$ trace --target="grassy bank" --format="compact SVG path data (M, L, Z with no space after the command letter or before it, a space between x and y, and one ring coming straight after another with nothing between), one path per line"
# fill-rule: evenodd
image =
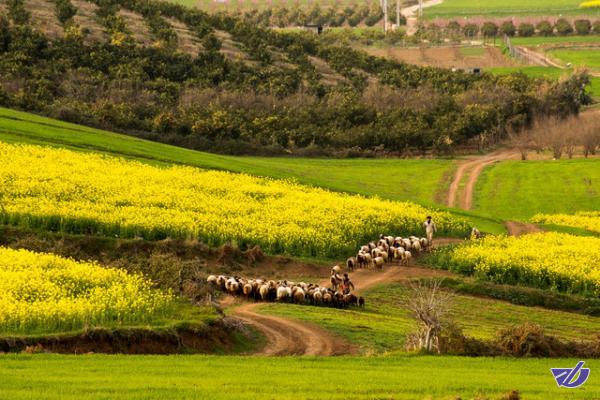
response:
M520 219L525 220L537 213L551 214L556 213L573 213L577 211L591 211L598 210L599 205L598 196L600 189L600 159L573 159L554 161L508 161L495 164L485 169L479 179L475 190L474 209L482 213L488 213L506 219Z
M317 324L358 345L366 354L403 350L405 336L415 329L415 324L407 309L408 290L403 284L391 284L374 288L364 293L367 303L365 310L343 310L282 304L266 304L260 308L259 312L302 320ZM535 307L521 306L502 301L466 295L457 295L454 301L452 316L459 326L463 327L465 334L480 339L494 339L499 330L527 322L538 324L543 327L547 333L565 340L580 340L586 338L591 339L600 325L600 317L596 317Z
M525 359L438 357L374 357L290 358L187 356L111 356L5 355L0 357L2 376L0 383L0 397L16 400L33 398L82 400L103 398L118 399L262 399L266 398L289 399L321 398L336 399L369 399L380 398L411 399L498 398L512 390L519 390L522 398L530 400L563 399L597 399L600 392L600 382L592 376L581 389L559 389L548 370L552 367L573 367L578 360L564 359ZM590 360L585 365L593 370L600 368L600 361Z

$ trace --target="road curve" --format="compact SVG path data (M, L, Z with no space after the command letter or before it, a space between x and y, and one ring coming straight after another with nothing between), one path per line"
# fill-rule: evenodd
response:
M293 319L261 314L257 312L262 303L245 303L233 309L232 316L237 318L261 332L267 340L265 346L252 354L256 355L273 356L303 355L312 356L330 356L356 354L359 350L356 346L322 328L310 323ZM451 275L446 271L434 270L425 268L413 267L386 266L383 271L377 271L362 269L352 273L352 278L356 285L355 294L359 295L368 289L380 284L403 280L417 277L440 276ZM327 285L329 281L324 281L319 285Z

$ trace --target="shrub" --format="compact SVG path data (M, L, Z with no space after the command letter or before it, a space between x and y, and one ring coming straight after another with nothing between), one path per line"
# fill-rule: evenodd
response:
M553 337L545 335L543 328L539 325L526 322L524 324L504 329L499 332L497 343L502 350L504 354L520 357L549 357L566 354L565 345L561 343Z
M533 24L529 23L521 23L518 28L518 32L519 36L524 37L530 37L534 35L535 33L535 28Z
M536 28L540 35L545 36L550 36L553 34L554 30L553 26L547 21L540 21L536 26Z
M498 31L498 26L492 22L485 22L482 27L481 29L481 33L486 37L493 37L497 35Z
M473 23L468 23L470 24L466 24L463 28L463 32L465 36L471 38L477 36L478 32L479 32L479 28L477 25Z
M512 21L506 21L501 25L500 29L500 33L502 33L502 34L510 37L514 36L516 32L516 28Z
M573 32L573 28L570 23L566 19L562 18L556 21L555 28L558 34L563 35L568 35L572 33Z
M580 19L575 21L575 31L580 35L586 35L590 33L592 26L590 21L585 19Z
M70 0L55 0L56 15L59 20L63 25L67 24L76 13L77 9L71 4Z
M446 27L446 31L450 33L458 33L461 31L461 27L459 23L456 21L452 21L448 23Z

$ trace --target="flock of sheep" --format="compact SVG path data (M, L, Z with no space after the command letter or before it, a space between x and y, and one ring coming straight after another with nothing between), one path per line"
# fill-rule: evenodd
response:
M402 264L407 266L412 256L412 252L419 253L429 248L430 242L425 238L420 238L413 236L406 238L381 235L378 242L373 241L361 247L357 255L347 259L346 264L348 270L353 270L356 268L375 268L382 269L385 263L392 260L397 260Z
M256 301L283 302L329 306L343 308L351 306L359 306L364 307L365 301L363 297L358 297L350 292L341 290L342 279L339 266L335 266L332 270L331 279L331 288L323 287L316 284L297 283L285 280L279 281L260 279L246 279L238 277L227 277L223 275L209 275L206 281L214 288L235 296L239 296ZM430 245L429 239L412 236L405 238L381 235L379 241L373 241L361 247L357 255L346 260L347 270L352 271L357 268L375 268L382 269L385 263L396 260L404 265L408 265L413 253L419 253L428 249Z
M235 296L241 296L255 301L282 302L290 302L298 304L307 304L328 306L342 308L346 308L350 306L359 306L364 307L365 302L363 297L358 297L351 293L344 294L341 290L334 290L314 284L307 284L303 282L297 283L285 280L280 281L257 279L245 279L237 277L228 277L221 275L211 275L207 278L207 282L215 288Z

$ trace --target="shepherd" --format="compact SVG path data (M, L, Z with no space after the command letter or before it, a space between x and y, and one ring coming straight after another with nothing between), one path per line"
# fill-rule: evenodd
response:
M435 224L432 220L432 216L427 216L426 220L423 225L424 226L428 242L428 244L430 247L433 241L433 236L434 232L437 232L437 228Z
M348 294L352 291L355 290L354 284L353 283L349 277L348 273L344 273L343 281L342 284L343 294Z

